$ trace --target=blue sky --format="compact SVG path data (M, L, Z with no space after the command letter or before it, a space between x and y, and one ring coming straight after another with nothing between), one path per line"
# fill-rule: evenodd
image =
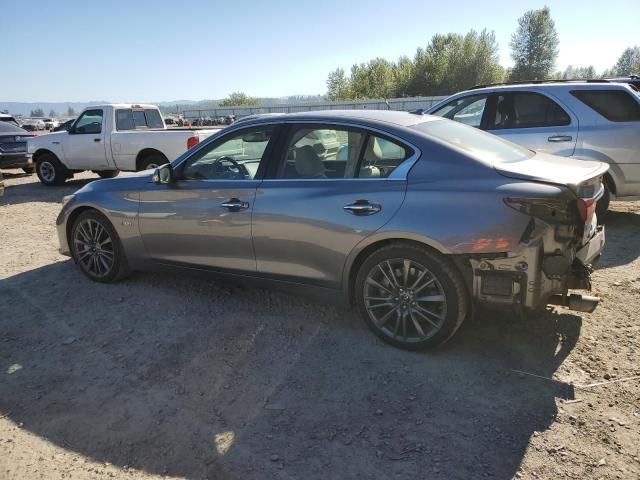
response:
M142 0L76 1L0 0L2 43L0 57L3 72L0 78L0 101L159 101L163 100L221 98L233 91L243 91L252 96L276 96L324 93L327 74L337 67L349 68L353 64L378 56L395 59L402 54L412 56L418 46L425 46L433 34L486 29L495 31L500 46L501 64L510 65L509 40L519 17L527 10L549 4L560 38L560 52L556 67L593 65L599 70L610 67L625 47L639 44L640 3L636 0L610 2L586 0L540 1L454 1L440 2L413 0L327 0L308 2L289 0L256 1Z

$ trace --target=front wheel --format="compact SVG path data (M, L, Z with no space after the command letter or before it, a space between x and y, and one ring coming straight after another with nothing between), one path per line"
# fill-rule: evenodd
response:
M107 218L95 210L89 210L80 214L73 224L69 241L73 258L86 276L97 282L109 283L117 281L125 277L128 272L127 262L122 245L115 229Z
M415 350L438 346L450 338L462 324L469 308L469 297L460 274L443 256L416 245L399 243L380 248L365 260L358 272L355 284L355 298L360 313L371 330L384 341L402 349Z
M36 162L36 172L39 179L43 184L48 186L61 185L65 182L69 174L68 170L65 168L53 154L44 154L39 156Z

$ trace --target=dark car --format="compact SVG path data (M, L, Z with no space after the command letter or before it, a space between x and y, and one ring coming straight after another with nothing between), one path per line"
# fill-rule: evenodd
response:
M16 126L7 122L0 122L0 168L4 169L9 168L21 168L27 173L34 173L34 168L31 155L27 153L27 138L34 136L24 129Z

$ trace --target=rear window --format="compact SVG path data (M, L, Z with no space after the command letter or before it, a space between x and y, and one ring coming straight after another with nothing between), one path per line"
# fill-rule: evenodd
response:
M628 92L621 90L572 90L571 94L585 104L610 121L615 122L627 122L640 121L640 104Z
M116 109L116 130L130 130L152 128L163 128L164 126L162 119L158 110L154 109L135 110L131 109Z
M440 120L436 121L428 121L414 125L411 127L437 140L443 141L464 151L475 158L492 164L525 160L535 155L532 151L483 131L454 121Z

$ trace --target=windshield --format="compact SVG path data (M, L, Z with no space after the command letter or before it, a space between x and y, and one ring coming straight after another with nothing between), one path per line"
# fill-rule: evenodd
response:
M411 127L433 138L457 147L477 159L493 164L498 163L522 161L533 157L535 153L523 147L472 127L450 120L440 120L438 121L428 121L416 124Z

